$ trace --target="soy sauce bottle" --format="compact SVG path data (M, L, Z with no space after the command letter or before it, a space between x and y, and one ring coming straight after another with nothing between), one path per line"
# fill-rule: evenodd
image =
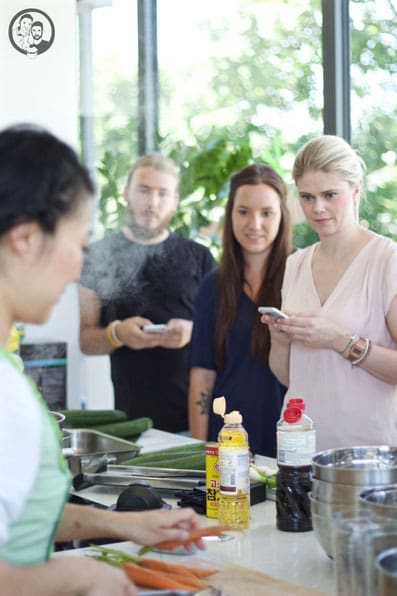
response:
M313 421L304 413L305 405L304 400L296 398L288 402L277 425L277 458L278 468L276 490L276 523L279 530L286 531L299 532L312 530L309 494L312 488L312 458L315 452L315 431Z

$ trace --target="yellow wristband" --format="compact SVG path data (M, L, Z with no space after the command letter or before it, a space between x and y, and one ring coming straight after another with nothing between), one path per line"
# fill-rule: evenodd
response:
M119 320L115 320L108 324L106 328L106 335L109 342L113 347L118 348L122 347L124 345L122 341L118 338L115 332L115 326L120 322Z

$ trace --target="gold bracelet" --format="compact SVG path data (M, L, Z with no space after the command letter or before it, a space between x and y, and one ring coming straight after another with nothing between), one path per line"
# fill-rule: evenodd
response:
M347 344L343 350L339 352L342 356L343 355L350 350L351 347L356 338L356 335L354 334L350 336Z
M120 324L120 320L115 320L108 324L106 328L106 335L109 342L113 347L118 348L122 347L124 345L122 341L118 338L115 332L115 327L119 322Z

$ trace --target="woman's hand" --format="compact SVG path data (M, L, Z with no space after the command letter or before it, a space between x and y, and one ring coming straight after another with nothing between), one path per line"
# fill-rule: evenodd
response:
M180 508L182 509L164 510L152 510L138 513L124 513L118 512L123 529L124 539L131 540L139 544L146 545L152 545L164 541L173 540L184 541L189 538L189 531L200 526L200 520L198 515L190 508ZM194 543L198 548L203 549L206 547L201 539ZM193 547L193 544L189 544L185 547L189 550Z
M137 596L138 592L136 587L123 570L114 567L87 557L61 557L39 564L26 566L20 565L16 566L0 561L0 575L1 595L6 596L19 596L24 593L30 596L110 596Z
M268 321L269 328L273 338L282 343L298 342L311 348L332 349L341 353L346 345L346 338L349 334L343 329L332 321L322 316L305 313L290 314L288 319L278 319L273 323Z
M122 569L117 569L105 563L94 561L88 561L89 565L88 569L90 573L87 579L87 587L86 591L77 593L87 596L107 596L110 594L113 596L137 596L138 592L137 588ZM82 564L87 565L87 560L84 560ZM92 566L94 562L95 567Z
M261 322L268 325L271 338L271 342L275 341L287 346L291 343L292 339L290 335L284 331L282 327L279 325L279 321L288 320L280 318L276 320L272 317L268 315L261 315Z

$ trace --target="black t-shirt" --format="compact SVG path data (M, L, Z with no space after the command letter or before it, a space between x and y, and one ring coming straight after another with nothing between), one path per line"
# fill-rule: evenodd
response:
M116 318L121 320L133 316L142 316L148 318L154 323L167 323L170 318L193 319L193 305L202 278L215 264L210 251L202 245L174 234L161 243L150 245L139 244L129 240L121 233L116 233L90 245L84 264L80 284L96 292L101 302L100 325L105 326ZM137 350L122 347L111 354L111 373L115 396L115 407L126 411L130 419L147 415L152 418L155 428L175 432L188 429L187 408L188 376L188 345L181 349L152 348Z

